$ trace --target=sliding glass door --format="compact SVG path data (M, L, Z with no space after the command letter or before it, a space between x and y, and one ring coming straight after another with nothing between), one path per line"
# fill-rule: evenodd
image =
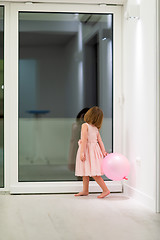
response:
M76 155L80 133L81 126L85 112L91 107L97 105L103 109L104 115L103 127L101 133L107 151L112 153L113 125L113 96L113 46L113 14L61 13L19 12L19 118L19 159L19 168L18 181L76 181L77 179L74 174Z
M11 55L12 63L11 70L12 82L11 101L13 106L11 128L11 149L13 153L13 159L11 163L11 192L69 192L78 191L82 184L81 178L77 178L74 174L76 155L81 126L84 121L83 118L86 111L91 107L97 105L103 110L104 114L103 126L101 130L101 135L108 152L116 151L120 151L121 145L120 137L121 135L119 126L121 121L120 107L116 104L121 90L120 84L121 68L120 64L121 54L120 50L121 44L121 26L120 22L121 14L121 7L104 7L95 6L90 9L90 6L75 5L27 4L11 4L11 35L12 39L11 46ZM97 191L93 182L91 185L92 191ZM103 177L107 182L108 180L104 175Z

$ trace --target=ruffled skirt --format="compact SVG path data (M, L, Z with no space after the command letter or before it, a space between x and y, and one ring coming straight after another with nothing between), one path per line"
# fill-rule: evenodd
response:
M99 176L104 175L102 168L103 155L100 148L99 144L94 142L88 142L86 146L86 159L85 161L81 161L80 157L81 143L79 140L79 147L77 152L76 161L75 175L78 176Z

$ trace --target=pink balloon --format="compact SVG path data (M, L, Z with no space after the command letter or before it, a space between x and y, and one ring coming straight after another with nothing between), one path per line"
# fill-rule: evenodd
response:
M121 154L115 153L110 153L112 154L108 154L103 160L102 166L104 174L108 177L106 178L108 178L112 180L119 181L123 179L126 179L127 181L127 177L128 175L130 170L130 166L129 162L127 158Z

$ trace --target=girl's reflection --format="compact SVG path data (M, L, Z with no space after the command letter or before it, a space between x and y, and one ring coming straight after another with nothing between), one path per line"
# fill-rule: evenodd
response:
M89 110L89 108L85 108L81 110L78 114L76 118L76 123L75 121L72 125L72 134L70 142L69 157L68 162L68 166L71 171L74 171L75 169L76 156L78 148L78 142L80 138L81 128L81 126L84 122L84 117L85 113Z

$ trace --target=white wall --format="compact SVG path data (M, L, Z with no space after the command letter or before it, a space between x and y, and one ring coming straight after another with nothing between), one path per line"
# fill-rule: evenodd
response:
M123 77L123 92L124 96L123 121L123 152L128 158L131 165L131 169L129 179L124 186L124 191L131 196L135 198L153 210L155 210L156 196L156 0L128 0L128 6L136 3L140 4L140 21L123 19Z

